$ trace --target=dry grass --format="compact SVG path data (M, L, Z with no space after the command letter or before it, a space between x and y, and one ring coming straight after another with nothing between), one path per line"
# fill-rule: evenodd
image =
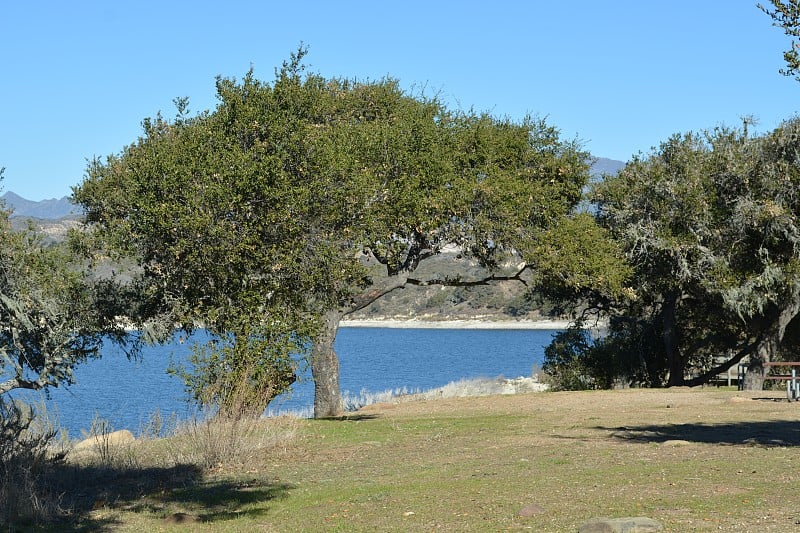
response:
M261 459L264 454L283 453L294 440L299 426L299 420L292 417L281 417L267 420L261 419L222 419L216 418L205 420L197 419L180 423L173 436L158 443L166 450L173 464L194 464L206 470L218 468L243 467Z
M796 471L800 455L799 404L786 402L782 393L749 394L714 389L694 390L681 389L543 393L374 404L342 420L291 420L294 436L279 446L271 445L247 456L247 461L230 461L181 480L174 470L170 482L123 495L83 515L74 525L96 530L233 531L575 531L585 520L600 516L648 516L664 523L667 531L794 531L800 523L800 498L796 494ZM169 457L161 440L148 443L150 457ZM525 507L533 516L519 516Z

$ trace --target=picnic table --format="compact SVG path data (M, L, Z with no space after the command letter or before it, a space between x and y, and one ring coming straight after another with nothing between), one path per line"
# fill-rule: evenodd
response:
M771 361L771 362L762 363L766 370L772 367L778 368L783 367L789 368L789 373L777 374L769 374L765 376L765 380L785 381L787 398L790 402L800 400L800 375L798 375L798 369L800 366L800 362L790 361ZM739 375L738 384L739 390L743 390L744 382L744 376L748 366L740 363L739 368Z

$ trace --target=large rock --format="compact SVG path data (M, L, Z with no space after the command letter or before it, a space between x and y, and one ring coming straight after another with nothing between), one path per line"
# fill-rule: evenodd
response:
M84 449L90 449L94 447L99 447L107 445L116 445L127 444L135 441L134 435L128 430L121 430L90 437L79 442L72 449L76 451Z
M581 533L651 533L663 531L663 525L656 521L646 517L628 517L626 518L597 518L585 523L579 527L578 532Z

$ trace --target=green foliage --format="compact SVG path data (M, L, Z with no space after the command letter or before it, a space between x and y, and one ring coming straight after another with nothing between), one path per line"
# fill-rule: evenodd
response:
M195 344L189 361L191 368L175 367L170 370L182 377L193 400L206 409L216 409L224 419L256 418L261 415L274 397L287 391L296 378L294 356L303 354L306 349L290 329L282 332L276 324L268 329L263 328L255 329L245 324L241 330L217 337L204 344Z
M631 292L627 284L633 271L625 260L622 249L617 242L611 239L607 230L599 226L589 213L580 213L573 216L562 218L540 233L525 254L537 275L536 287L543 297L559 301L583 302L589 293L611 297L623 298Z
M73 382L73 367L89 358L95 357L104 338L124 342L125 333L118 320L120 306L110 298L110 281L91 279L73 249L59 245L46 245L31 228L15 231L10 224L7 210L0 209L0 526L44 521L59 513L59 495L50 493L45 476L51 463L63 460L63 454L55 453L53 443L56 431L29 406L8 399L6 394L16 389L44 390Z
M791 38L790 48L784 52L784 58L787 68L780 70L780 73L786 76L793 76L800 81L800 53L798 53L798 46L800 43L800 3L796 0L770 0L773 9L768 9L760 4L756 5L773 19L773 25L782 28L787 36Z
M75 365L97 355L103 336L107 335L113 340L124 341L125 332L116 321L117 305L106 297L108 288L105 283L88 280L82 266L68 248L56 246L43 246L38 236L28 231L14 232L9 223L7 213L1 212L0 217L0 327L0 395L17 388L37 390L72 382L72 370Z
M547 376L547 381L550 385L552 390L583 390L597 388L589 367L587 361L591 345L589 333L578 324L572 326L566 330L555 335L552 342L545 348L542 369Z
M800 279L798 272L800 241L800 195L797 188L800 177L800 123L794 119L765 136L753 137L744 129L718 128L701 134L675 135L646 157L635 158L616 176L606 178L594 191L600 226L613 238L633 269L629 289L586 292L589 305L611 318L608 342L618 356L625 352L637 371L625 378L637 382L674 385L701 383L713 374L707 372L715 357L722 356L734 362L747 355L755 359L776 357L787 327L800 310Z
M602 336L595 337L585 328L583 323L577 322L566 330L555 335L553 341L545 349L542 368L554 390L608 389L617 386L657 386L661 384L666 369L652 365L660 359L649 352L654 345L650 342L655 332L646 324L638 324L630 322L618 325Z

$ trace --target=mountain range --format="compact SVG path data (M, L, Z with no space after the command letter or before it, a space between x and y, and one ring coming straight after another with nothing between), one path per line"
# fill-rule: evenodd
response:
M69 197L63 197L59 199L50 199L39 201L30 201L10 191L0 196L8 208L13 209L12 217L31 218L45 220L57 220L72 217L76 217L81 214L81 209L70 201ZM606 174L614 174L624 166L625 162L604 158L597 158L593 164L591 170L593 178L597 179Z
M34 201L28 200L10 191L3 194L0 198L5 202L6 206L12 210L12 217L19 217L49 220L54 220L78 215L82 212L79 207L72 203L69 197L63 197L59 199L48 199L40 201Z

